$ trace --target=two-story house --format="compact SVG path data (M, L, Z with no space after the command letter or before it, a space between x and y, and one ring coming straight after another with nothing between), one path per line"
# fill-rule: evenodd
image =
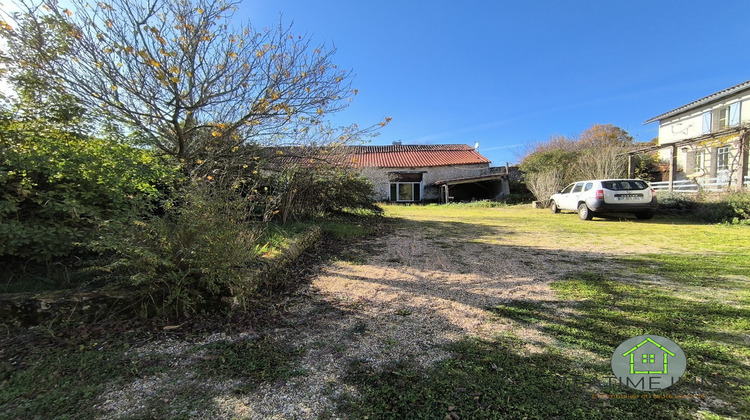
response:
M658 147L660 158L670 162L671 170L670 179L674 181L684 179L693 179L701 183L709 182L713 185L720 185L733 189L740 189L748 174L748 136L750 124L750 80L712 94L647 120L644 124L659 122Z

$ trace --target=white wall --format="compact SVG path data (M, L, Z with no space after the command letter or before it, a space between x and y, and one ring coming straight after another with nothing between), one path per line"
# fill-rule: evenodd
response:
M741 123L750 122L750 91L745 91L722 99L721 101L704 106L660 121L659 132L659 144L669 144L677 141L700 136L703 134L702 127L702 114L710 110L716 110L738 101L742 102L740 112Z
M745 91L723 98L719 101L660 121L659 132L659 144L664 145L703 135L703 114L708 111L714 111L736 102L741 102L740 109L740 124L750 123L750 91ZM696 174L693 163L687 161L693 159L693 153L705 153L706 160L704 166L708 170L705 176L717 176L711 172L712 160L716 158L716 151L710 147L693 145L686 150L678 149L677 154L677 166L682 172L678 171L677 179L683 179L687 175ZM658 158L669 161L671 155L671 149L660 149ZM685 169L691 174L684 173ZM733 155L736 150L732 150Z

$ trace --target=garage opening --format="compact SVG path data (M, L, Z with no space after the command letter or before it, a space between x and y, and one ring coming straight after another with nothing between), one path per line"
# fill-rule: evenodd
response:
M481 200L495 200L509 194L509 187L508 176L505 174L495 174L480 177L466 178L439 181L435 183L441 190L440 198L440 202L444 203L451 202L463 202Z

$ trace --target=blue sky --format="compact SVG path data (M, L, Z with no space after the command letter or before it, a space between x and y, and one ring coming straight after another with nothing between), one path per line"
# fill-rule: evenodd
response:
M657 123L642 126L645 120L700 98L750 79L750 24L750 0L729 0L718 2L690 0L630 0L626 1L590 0L449 1L439 0L244 0L234 22L251 22L257 29L278 23L280 15L285 23L293 23L294 32L310 35L314 44L336 45L335 64L355 72L353 87L360 91L349 108L335 116L335 123L368 126L390 116L392 120L370 144L389 144L400 139L406 144L435 144L446 143L479 144L479 151L497 165L518 162L528 145L547 140L552 135L575 136L594 124L613 124L627 130L638 141L648 141L657 136Z
M295 31L308 34L318 43L334 43L337 48L334 62L357 73L353 84L360 92L348 110L336 116L336 121L368 125L388 116L394 119L371 144L387 144L400 139L406 144L478 143L480 151L497 165L518 162L526 144L547 140L553 134L575 136L595 123L620 125L639 141L648 141L657 136L657 124L642 125L645 120L709 94L750 79L750 54L746 54L750 36L750 1L603 1L500 1L318 0L246 0L239 15L257 26L272 25L282 12L285 23L293 21Z

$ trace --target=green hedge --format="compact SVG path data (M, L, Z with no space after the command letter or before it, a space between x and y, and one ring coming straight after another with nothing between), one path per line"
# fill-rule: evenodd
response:
M157 183L166 181L171 173L170 168L159 163L149 152L109 140L86 137L51 129L32 131L14 123L5 123L0 140L0 257L15 257L36 261L46 261L68 255L77 247L84 246L101 221L126 218L143 211L150 201L158 196Z
M748 223L750 220L750 193L745 192L739 193L732 193L719 197L694 197L673 192L661 192L657 195L661 212L677 212L687 214L700 220L712 223Z

